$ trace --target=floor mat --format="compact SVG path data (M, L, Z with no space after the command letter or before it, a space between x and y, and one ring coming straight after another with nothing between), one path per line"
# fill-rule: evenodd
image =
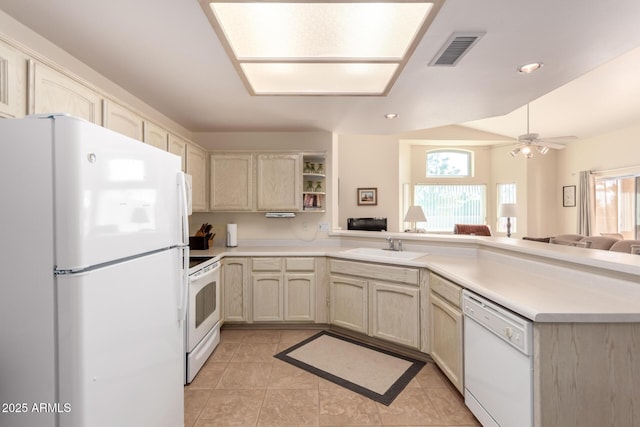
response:
M411 380L422 368L427 363L370 346L329 332L323 331L275 355L275 357L381 403L389 406Z

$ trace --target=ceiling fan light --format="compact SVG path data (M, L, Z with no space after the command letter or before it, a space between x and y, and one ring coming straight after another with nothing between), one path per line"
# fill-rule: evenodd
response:
M525 157L528 159L533 158L533 154L530 150L529 152L525 153ZM524 151L523 152L524 154Z
M526 146L521 149L522 153L528 157L530 153L531 154L531 148L528 146Z
M513 157L516 157L521 150L518 146L510 151L510 155Z
M537 146L536 148L539 153L543 155L547 153L548 153L549 149L548 147L544 146Z

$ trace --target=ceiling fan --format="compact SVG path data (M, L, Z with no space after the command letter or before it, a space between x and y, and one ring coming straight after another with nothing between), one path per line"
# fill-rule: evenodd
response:
M578 138L575 136L564 136L558 137L540 138L539 133L531 133L529 129L529 105L527 102L527 133L519 136L518 139L519 144L515 148L510 151L511 156L516 157L520 152L527 158L532 158L534 148L541 154L546 154L551 149L563 149L567 146L563 142L569 142Z

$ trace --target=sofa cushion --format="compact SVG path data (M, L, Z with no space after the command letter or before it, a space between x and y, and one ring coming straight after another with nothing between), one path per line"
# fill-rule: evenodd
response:
M619 241L619 239L611 237L597 236L588 236L580 240L581 244L583 242L587 243L587 247L591 249L609 250L615 243Z
M631 246L634 245L640 245L640 240L619 240L613 244L610 248L610 251L627 253L631 253Z

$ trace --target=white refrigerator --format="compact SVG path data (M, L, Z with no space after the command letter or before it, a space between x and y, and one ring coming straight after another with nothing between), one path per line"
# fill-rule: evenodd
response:
M184 372L183 327L188 279L188 195L179 157L82 120L63 115L0 120L0 232L2 247L0 266L0 426L15 427L173 427L184 426L183 379Z

